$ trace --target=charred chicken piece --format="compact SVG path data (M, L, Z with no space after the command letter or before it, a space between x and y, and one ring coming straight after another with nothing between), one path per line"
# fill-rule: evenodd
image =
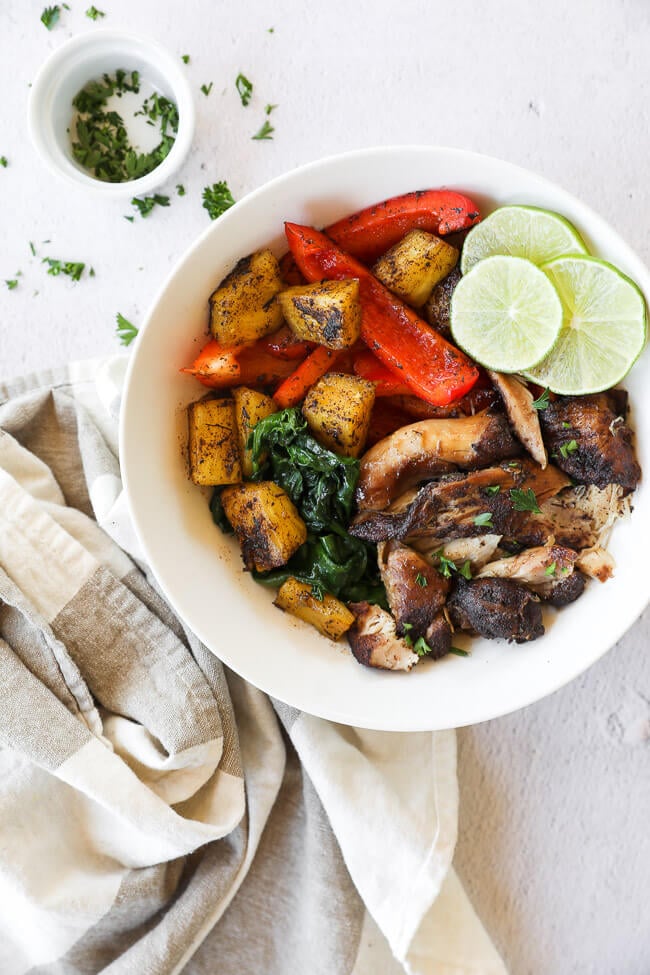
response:
M579 571L574 571L558 581L554 583L550 591L544 598L546 602L557 608L563 607L573 602L579 598L584 591L586 582L585 576Z
M452 622L461 629L476 633L488 639L500 638L521 643L531 641L543 635L544 629L539 599L523 586L509 579L483 578L467 582L461 577L447 604Z
M355 659L363 665L381 669L410 671L414 665L418 663L419 657L397 634L395 621L390 614L377 605L372 605L364 601L349 604L349 608L355 617L355 621L347 633L348 640Z
M621 391L609 391L593 395L574 397L560 397L540 413L540 420L546 444L557 465L577 481L603 488L612 483L620 485L628 492L635 490L641 475L641 469L636 459L632 442L632 432L625 422L625 406Z
M462 275L459 268L455 267L441 282L435 286L424 307L424 315L426 319L433 328L446 338L450 338L450 307L452 294Z
M613 558L610 553L598 545L580 552L575 565L586 575L596 579L602 583L606 582L614 574L615 563Z
M430 659L439 659L449 653L452 643L452 632L450 624L444 612L439 612L434 618L427 629L424 638L431 651L426 656Z
M378 564L391 612L395 620L398 635L403 636L406 632L404 624L408 626L408 634L413 641L424 635L435 617L443 607L450 585L449 580L445 578L416 552L397 541L381 542L378 548Z
M487 411L474 416L452 419L431 419L406 426L373 446L361 459L359 482L357 489L357 502L361 509L381 510L408 488L424 480L457 469L473 470L504 458L513 457L520 452L520 444L513 438L505 416Z
M532 405L534 401L532 394L523 383L513 376L492 371L487 372L501 395L505 409L512 427L518 438L533 458L542 468L546 467L548 461L541 430L538 412Z
M553 524L543 516L515 510L509 493L511 489L533 490L539 505L567 486L570 479L551 464L544 470L527 458L463 475L455 474L425 485L412 495L408 495L406 504L396 503L392 511L362 511L356 516L349 533L366 540L376 542L392 538L403 539L427 536L443 539L470 537L497 533L526 546L545 543L552 534Z

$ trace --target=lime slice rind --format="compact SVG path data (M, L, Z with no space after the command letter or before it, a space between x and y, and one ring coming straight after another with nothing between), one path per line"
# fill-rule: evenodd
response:
M526 377L558 394L567 395L585 395L609 389L624 379L643 350L647 335L647 319L645 299L637 285L617 268L605 261L588 256L567 255L549 262L542 268L556 288L563 306L563 322L556 346L537 365L523 370Z
M539 266L561 256L569 254L585 254L588 250L576 229L560 214L532 206L512 205L498 208L469 232L464 243L461 258L461 271L464 275L481 260L494 255L504 255L524 258Z
M479 262L457 285L452 296L450 316L452 334L455 342L476 361L487 368L502 372L518 372L533 367L549 353L558 337L562 323L562 304L548 277L530 261L517 257L497 255Z

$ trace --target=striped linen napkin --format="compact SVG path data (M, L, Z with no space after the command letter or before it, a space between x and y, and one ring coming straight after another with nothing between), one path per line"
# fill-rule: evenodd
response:
M366 975L503 975L505 970L450 867L458 829L455 733L390 734L358 730L318 719L271 700L226 669L175 616L156 590L134 536L120 482L116 434L124 357L21 379L0 387L0 971L5 975L71 975L104 972L113 975L249 975Z

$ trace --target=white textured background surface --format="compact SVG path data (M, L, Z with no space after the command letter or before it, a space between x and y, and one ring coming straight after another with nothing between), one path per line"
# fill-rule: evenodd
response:
M273 176L319 156L373 144L413 143L457 145L508 158L554 179L599 210L650 263L650 190L647 172L650 155L650 7L645 0L511 0L480 4L474 0L353 3L334 0L324 3L100 0L107 17L97 26L83 16L87 0L74 0L51 34L39 22L42 3L2 0L0 7L0 152L10 163L0 174L0 372L3 377L117 349L113 323L118 310L137 324L173 263L209 220L199 201L203 185L226 178L237 198ZM650 620L648 613L610 654L571 686L521 713L460 732L461 834L456 861L475 905L515 975L646 975L650 970L650 664L647 660ZM188 190L183 199L172 195L172 206L131 224L123 219L129 204L103 204L49 177L30 147L25 122L29 82L48 53L71 35L102 26L149 34L177 54L191 54L187 73L196 91L198 123L192 155L177 178ZM40 255L88 262L97 276L77 283L45 275ZM277 103L274 141L253 142L267 102ZM233 81L240 70L255 83L251 106L242 109ZM2 285L22 270L15 292ZM213 89L206 99L199 85L213 81Z

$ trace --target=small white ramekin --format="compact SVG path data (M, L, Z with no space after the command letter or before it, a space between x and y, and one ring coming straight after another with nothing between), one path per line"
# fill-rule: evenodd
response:
M145 194L169 179L184 160L191 146L195 123L195 109L191 88L182 70L179 58L175 58L156 43L135 35L107 30L93 30L75 37L57 48L40 69L32 85L28 109L28 122L32 141L48 168L68 182L107 198L119 199ZM147 175L124 183L110 183L94 178L74 159L68 130L74 114L72 100L84 85L106 73L114 74L117 69L136 70L165 96L176 103L179 113L179 127L173 147L163 162Z

